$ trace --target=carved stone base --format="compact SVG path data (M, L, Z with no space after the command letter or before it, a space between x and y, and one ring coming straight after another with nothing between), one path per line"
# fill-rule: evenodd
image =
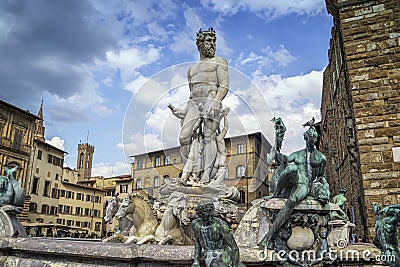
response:
M215 210L218 215L232 227L238 224L239 209L236 205L236 201L239 195L237 188L233 187L228 187L223 184L217 186L209 185L202 185L190 186L182 184L179 179L173 179L168 183L167 183L160 188L160 201L166 203L173 192L180 192L186 194L188 197L188 212L189 218L193 219L197 217L196 215L195 208L199 203L206 200L210 200L214 202Z
M346 247L349 243L350 239L350 231L353 226L353 229L356 225L348 221L342 220L332 220L334 221L329 221L328 224L330 228L330 232L327 239L328 241L329 246L338 246L342 248Z

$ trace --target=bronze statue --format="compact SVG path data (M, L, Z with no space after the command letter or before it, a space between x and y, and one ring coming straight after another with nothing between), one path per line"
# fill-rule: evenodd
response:
M266 235L257 245L262 248L266 247L271 247L270 241L274 239L278 231L287 220L290 219L295 205L307 197L315 182L320 182L325 188L323 176L325 170L326 158L321 152L316 149L316 145L318 134L313 124L313 120L304 124L310 128L303 134L306 144L306 148L295 152L288 156L283 155L275 149L275 157L279 165L274 174L276 183L273 195L265 198L268 199L278 197L286 197L288 198L283 209L278 212L277 216ZM279 128L275 127L278 137Z
M18 167L10 168L4 167L5 170L7 174L7 176L0 176L0 206L8 205L12 205L16 207L17 208L21 208L21 212L23 207L25 198L25 190L22 188L20 183L16 181L13 175L13 174L17 168Z
M385 263L391 266L400 266L400 252L398 238L398 224L400 220L400 204L389 205L382 209L380 204L373 204L373 210L375 213L375 229L376 235L373 242L377 247L381 249L385 256Z
M332 212L331 216L331 220L348 220L348 217L346 213L344 212L346 211L347 199L345 195L347 191L347 189L346 188L342 188L339 190L339 194L332 198L332 202L336 204L340 207L341 211L336 211Z
M202 250L204 250L205 263L207 267L230 267L245 266L239 262L239 249L233 236L230 232L230 228L226 222L214 216L214 204L210 201L203 201L196 208L196 212L199 217L192 222L192 228L195 238L195 245L194 262L191 267L200 267L200 259Z

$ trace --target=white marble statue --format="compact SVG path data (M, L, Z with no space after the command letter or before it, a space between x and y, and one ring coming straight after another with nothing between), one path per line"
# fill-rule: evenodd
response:
M190 98L187 103L185 108L182 109L169 105L174 115L181 119L182 126L179 138L182 157L190 163L184 170L182 181L186 182L192 173L202 184L208 184L212 178L212 174L217 156L218 152L217 136L219 128L221 116L221 103L228 91L228 68L227 61L223 58L215 56L216 42L216 35L214 30L211 28L206 31L200 30L197 34L196 42L200 55L200 60L193 65L188 71L188 77L190 92Z

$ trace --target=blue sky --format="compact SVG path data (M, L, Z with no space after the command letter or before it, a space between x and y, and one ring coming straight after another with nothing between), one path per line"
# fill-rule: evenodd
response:
M217 55L227 59L230 69L230 93L222 103L231 108L229 134L234 135L261 130L272 143L272 116L282 116L288 129L283 147L284 152L289 153L304 146L301 125L312 117L320 118L319 110L322 85L322 72L327 63L332 18L327 12L323 0L267 0L220 1L214 0L190 1L139 1L39 0L31 1L0 1L0 98L36 114L44 97L44 120L47 140L68 152L65 162L71 167L75 168L77 143L88 141L95 146L93 175L108 175L129 174L129 155L178 145L179 121L172 117L166 105L170 103L181 106L189 96L186 81L186 71L198 57L195 39L197 30L212 27L217 31Z

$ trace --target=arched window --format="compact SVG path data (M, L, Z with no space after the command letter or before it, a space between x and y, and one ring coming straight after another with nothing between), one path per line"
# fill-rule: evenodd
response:
M138 160L137 164L137 168L138 170L143 168L143 161L142 160Z
M246 203L246 194L244 190L239 190L240 195L239 204L243 204Z
M159 156L155 157L155 167L161 166L161 158L162 157Z
M245 167L243 165L239 165L238 167L237 165L236 172L236 177L239 178L240 178L245 175Z
M154 177L154 187L159 187L160 185L160 180L159 176L155 176L157 177Z
M89 168L90 158L90 154L88 154L87 157L86 168Z
M169 183L169 175L165 175L163 178L163 184L167 183L168 181Z
M142 187L142 180L141 179L137 179L136 182L136 189L141 189Z
M84 155L82 152L80 155L80 159L79 168L82 168L83 166L84 159Z

